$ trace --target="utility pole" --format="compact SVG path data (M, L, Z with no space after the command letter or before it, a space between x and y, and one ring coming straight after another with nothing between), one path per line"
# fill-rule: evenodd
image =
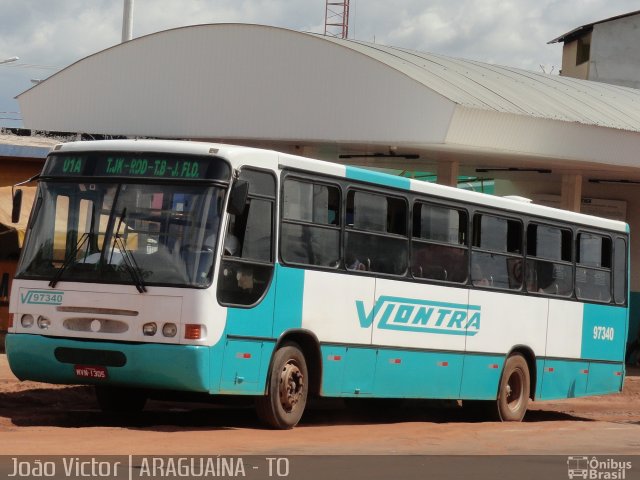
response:
M122 43L123 43L132 39L133 16L133 12L134 0L124 0L123 18L122 35Z

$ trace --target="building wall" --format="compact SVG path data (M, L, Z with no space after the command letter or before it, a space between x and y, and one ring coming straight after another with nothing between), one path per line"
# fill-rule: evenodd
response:
M7 331L9 314L9 296L12 280L15 274L17 263L15 260L0 260L0 353L4 352L4 339Z
M592 33L591 56L588 80L636 88L640 88L640 14L600 24L596 24Z
M0 157L0 187L5 186L10 186L23 181L35 175L41 171L45 160L34 160L22 158Z
M589 71L589 62L586 62L576 65L576 57L577 55L578 39L569 42L565 42L563 46L562 67L561 75L574 78L584 79L588 79Z
M10 186L23 181L35 175L41 171L44 163L44 159L34 159L14 157L0 157L0 187ZM0 260L0 352L4 352L4 337L6 333L8 322L8 295L17 264L17 260ZM8 280L8 284L4 285L6 280Z

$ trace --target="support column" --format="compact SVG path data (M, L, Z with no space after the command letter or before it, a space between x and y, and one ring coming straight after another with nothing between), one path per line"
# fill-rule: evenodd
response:
M437 165L437 178L436 183L448 186L457 187L458 182L459 170L459 162L455 161L439 161Z
M581 208L582 186L582 175L572 174L564 174L562 178L561 197L560 208L580 213Z

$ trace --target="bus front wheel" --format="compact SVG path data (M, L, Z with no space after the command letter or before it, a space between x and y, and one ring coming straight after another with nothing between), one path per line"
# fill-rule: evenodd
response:
M272 428L283 429L291 429L298 423L305 409L308 392L308 375L306 363L304 356L297 344L290 343L283 346L275 352L271 366L266 395L256 399L256 409L259 419Z
M514 354L509 357L505 363L500 383L497 401L497 408L500 420L505 421L521 421L526 413L530 392L530 375L527 362L523 356L519 354Z

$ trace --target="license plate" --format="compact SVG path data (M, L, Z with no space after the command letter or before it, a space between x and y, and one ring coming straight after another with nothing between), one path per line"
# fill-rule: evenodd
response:
M91 379L104 380L108 378L108 373L106 367L98 366L93 366L75 365L75 373L77 377L86 378Z

